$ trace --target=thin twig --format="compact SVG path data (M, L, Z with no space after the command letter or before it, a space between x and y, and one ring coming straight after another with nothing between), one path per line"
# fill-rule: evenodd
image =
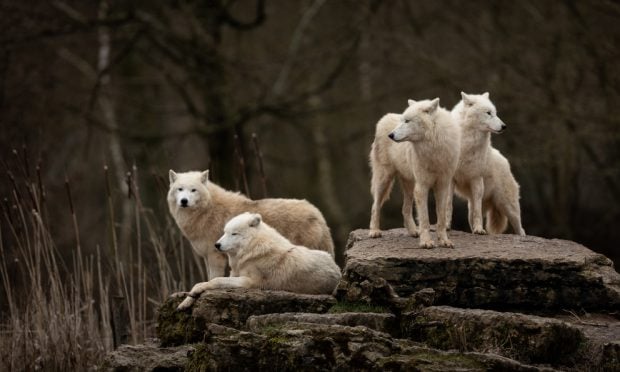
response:
M266 178L264 170L263 159L262 153L260 149L258 137L256 133L252 133L252 140L254 148L254 152L257 160L259 173L261 178L261 183L263 194L263 198L267 198L267 185Z
M243 155L240 141L239 137L236 133L234 136L234 144L235 154L238 161L240 171L246 196L251 197L246 174L245 165L245 161Z

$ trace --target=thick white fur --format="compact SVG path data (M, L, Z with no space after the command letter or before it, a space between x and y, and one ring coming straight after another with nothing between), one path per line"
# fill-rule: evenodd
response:
M234 216L247 211L260 213L268 223L293 242L310 248L325 251L334 256L334 247L330 231L323 216L319 210L306 200L288 199L263 199L254 201L238 193L227 191L208 180L208 171L177 173L170 170L170 187L167 199L170 212L184 235L191 243L196 253L207 260L208 279L224 276L227 265L227 255L215 250L214 243L222 233L225 222ZM181 199L187 199L187 207L182 206Z
M456 194L468 201L468 218L471 230L474 234L501 233L506 229L508 220L517 235L526 235L521 225L519 198L519 186L512 174L508 160L497 150L491 146L491 133L500 133L506 126L497 115L496 109L491 101L487 92L481 95L468 95L461 92L462 100L452 109L452 115L461 127L462 135L460 157L458 166L454 179ZM483 227L483 214L487 215L486 226L486 231ZM452 216L452 202L448 206L448 215Z
M409 105L402 115L389 114L383 117L377 125L377 130L370 157L372 172L371 188L374 200L371 214L370 237L380 236L379 223L379 210L389 194L395 176L398 176L402 186L404 199L402 211L406 227L410 234L417 235L416 225L411 218L412 196L415 201L420 227L420 247L429 248L436 246L430 235L430 225L428 213L428 195L430 188L434 190L437 215L437 232L440 246L453 247L453 243L448 238L446 229L448 222L447 211L452 178L457 167L460 139L460 131L449 112L439 106L439 98L417 102L408 100Z
M341 277L341 272L331 255L325 252L310 249L292 243L273 228L263 222L261 215L246 212L235 217L226 224L223 235L216 244L219 250L228 254L238 276L216 278L209 281L196 284L182 303L178 307L179 311L190 307L201 293L210 289L237 288L251 288L287 291L308 294L331 294L336 287Z
M412 236L418 236L418 230L412 215L413 199L415 180L413 169L413 145L409 142L396 143L387 136L400 124L402 115L390 113L382 117L376 125L375 139L372 145L369 158L372 173L371 186L371 193L373 197L373 203L371 211L370 229L369 236L375 238L381 236L380 223L380 211L383 204L389 197L395 178L399 180L403 195L402 213L405 227Z

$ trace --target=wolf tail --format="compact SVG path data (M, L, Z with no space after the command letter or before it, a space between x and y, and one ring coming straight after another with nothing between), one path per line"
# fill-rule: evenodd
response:
M508 222L507 217L499 211L495 205L491 204L490 208L488 209L487 214L486 229L489 234L501 234L506 230Z

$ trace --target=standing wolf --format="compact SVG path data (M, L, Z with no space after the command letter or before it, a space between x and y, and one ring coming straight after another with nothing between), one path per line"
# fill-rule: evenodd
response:
M376 126L376 131L369 158L372 173L371 186L371 192L373 199L371 214L369 237L375 238L381 236L380 223L380 211L383 204L389 197L394 182L394 178L398 177L403 195L402 213L405 227L411 236L418 237L418 230L412 215L413 195L415 180L413 169L413 146L410 142L396 143L387 136L400 124L402 115L389 113L379 120Z
M184 235L191 243L196 253L207 260L208 279L224 276L227 265L227 256L221 252L215 250L214 243L222 233L225 222L235 215L248 211L261 213L265 220L294 243L314 249L325 251L334 256L334 247L330 231L322 214L315 206L305 200L289 199L273 199L251 200L241 194L228 191L207 180L209 171L177 173L169 170L170 186L167 199L170 212Z
M462 100L452 109L452 115L461 127L462 135L460 157L458 167L454 177L456 193L468 201L468 220L473 234L501 233L506 229L508 219L516 234L526 235L521 225L519 198L519 186L512 174L508 160L497 150L491 146L491 133L500 133L507 127L497 115L497 110L489 98L488 92L481 95L469 95L461 92ZM486 231L483 227L483 213L487 214ZM448 215L452 216L452 202L448 206Z
M236 277L216 278L195 285L178 307L179 311L190 307L201 293L210 289L241 288L252 288L274 290L284 290L298 293L311 294L331 294L336 287L341 277L341 272L331 255L325 252L310 249L292 243L274 229L262 221L261 215L245 212L231 219L224 227L224 234L215 244L215 248L227 254L231 261L235 262L235 269L239 273Z
M435 244L431 237L428 210L428 194L430 189L434 189L437 215L437 233L439 240L439 246L453 247L453 243L448 238L446 229L448 221L447 212L452 179L457 166L460 140L460 131L449 111L439 107L439 98L416 102L409 99L407 108L401 116L390 114L381 119L377 126L377 134L371 150L372 182L371 188L374 199L371 220L370 237L380 235L378 221L379 209L389 194L394 178L397 174L402 184L404 200L402 210L408 232L415 236L417 231L415 224L411 218L411 196L414 196L420 227L420 247L425 248L433 248ZM386 135L393 141L385 141L382 137Z

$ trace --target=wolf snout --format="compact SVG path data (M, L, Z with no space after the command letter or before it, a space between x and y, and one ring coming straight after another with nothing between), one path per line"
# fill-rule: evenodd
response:
M184 198L180 200L181 206L183 207L187 207L188 205L188 199Z

